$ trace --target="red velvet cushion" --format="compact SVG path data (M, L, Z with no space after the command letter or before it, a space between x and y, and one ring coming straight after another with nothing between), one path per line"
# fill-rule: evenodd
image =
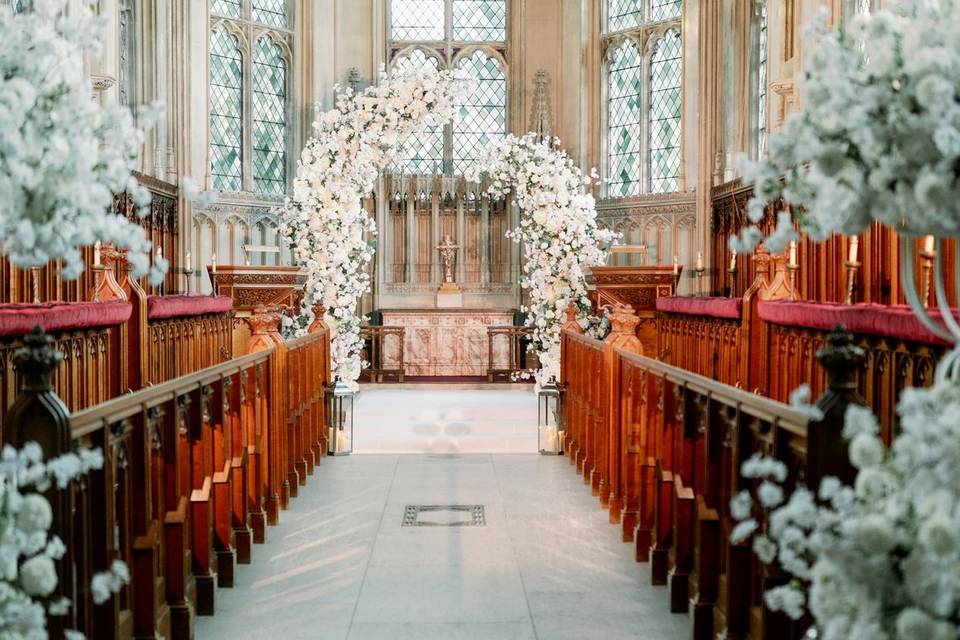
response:
M774 301L759 301L757 314L765 321L776 324L809 328L828 331L841 324L854 334L865 334L931 344L947 344L924 327L907 305L889 305L867 304L845 305L833 303ZM930 310L931 316L938 321L940 316L935 310Z
M656 299L656 308L659 312L705 316L729 319L741 319L742 298L707 297L703 296L673 296L671 297L661 297Z
M152 320L176 317L187 317L222 313L233 310L233 299L228 296L211 296L194 294L190 295L150 296L147 301L148 305L148 318Z
M129 319L132 312L132 304L128 302L111 301L100 303L87 302L75 303L54 302L39 304L0 304L0 337L26 335L38 324L48 333L60 332L78 329L85 329L123 324Z

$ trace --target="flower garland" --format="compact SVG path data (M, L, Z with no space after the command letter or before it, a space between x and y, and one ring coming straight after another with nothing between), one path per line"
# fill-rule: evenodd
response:
M4 447L0 461L0 637L15 639L47 639L46 625L47 615L65 615L71 603L65 599L45 603L41 600L54 593L59 581L55 564L67 551L64 543L58 536L50 536L49 530L53 522L53 513L50 503L41 493L54 486L58 490L66 490L70 482L94 469L101 469L104 462L100 449L81 449L76 453L68 453L44 462L41 447L32 441L19 450L8 445ZM122 561L114 561L109 570L96 574L91 581L91 593L95 604L102 604L129 582L128 568ZM65 636L71 640L83 639L83 634L67 630Z
M591 177L585 176L565 152L538 141L533 133L523 137L508 136L490 148L466 178L477 181L482 177L490 181L489 192L495 195L504 195L512 190L521 211L519 227L507 233L516 243L522 244L524 256L521 286L529 292L529 306L526 324L534 329L530 349L539 356L541 369L534 374L538 383L542 384L560 375L560 337L566 310L571 303L577 305L580 323L585 325L590 306L584 274L584 268L606 264L606 249L616 238L614 232L597 227L595 200L584 188L592 183Z
M748 216L755 224L762 219L767 204L781 198L797 212L801 228L817 241L834 233L859 234L875 219L911 234L957 235L960 228L960 95L960 6L955 0L902 2L898 11L881 11L852 20L847 30L818 28L816 46L811 48L801 81L802 108L788 117L781 132L770 139L769 158L744 166L744 181L754 185L754 194L748 205ZM792 215L781 210L775 234L765 242L772 251L781 251L794 236ZM731 245L741 251L751 251L764 235L751 225Z
M8 3L0 8L0 149L0 251L15 265L26 268L43 266L52 260L64 260L62 276L75 279L85 268L78 247L100 241L124 248L137 276L150 272L153 279L161 278L166 262L150 266L150 244L142 227L110 212L114 195L127 190L144 211L151 197L132 175L142 143L142 132L135 127L129 110L119 105L104 106L92 99L90 83L83 70L84 53L97 57L105 22L91 13L88 0L67 5L67 0L34 1L30 10L14 15ZM144 112L141 121L154 119L157 114Z
M315 133L302 152L292 198L288 198L281 213L280 233L289 241L295 261L304 266L307 272L303 303L298 318L287 321L287 330L303 331L314 318L313 307L320 304L325 310L325 320L335 333L331 344L331 363L334 375L351 384L358 379L362 368L360 328L362 319L356 312L360 298L371 287L367 267L374 254L374 245L367 239L376 232L375 222L362 207L361 199L371 192L380 170L390 165L396 159L403 140L453 119L457 104L470 92L471 83L458 73L425 67L398 75L381 75L380 83L358 94L346 89L338 98L335 108L319 116L314 124Z

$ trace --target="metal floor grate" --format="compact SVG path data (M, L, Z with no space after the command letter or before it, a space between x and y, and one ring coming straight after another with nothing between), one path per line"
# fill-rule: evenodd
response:
M486 526L484 505L406 505L402 523L402 527L467 527Z

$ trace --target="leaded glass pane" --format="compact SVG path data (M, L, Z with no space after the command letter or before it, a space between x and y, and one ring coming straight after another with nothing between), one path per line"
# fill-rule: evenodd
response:
M672 19L679 18L682 12L682 0L650 0L650 12L649 21L656 22Z
M424 175L431 174L438 174L443 172L443 126L435 126L418 136L413 136L404 141L399 158L394 167L394 171ZM437 70L439 64L437 58L427 55L423 50L417 49L408 54L396 59L393 66L395 72L402 72L421 68L428 65Z
M253 166L254 188L256 192L283 194L286 188L286 65L279 47L268 36L263 36L256 43L253 58Z
M255 22L278 28L286 29L287 25L285 4L287 0L252 0L252 17Z
M608 193L612 198L639 194L642 186L642 133L642 60L638 46L632 40L626 40L611 53L608 75Z
M642 0L608 0L608 31L618 31L639 26L643 23L642 12Z
M758 157L762 157L766 150L767 134L767 94L768 72L768 27L766 2L760 3L758 50L757 89Z
M856 12L859 14L869 14L872 9L872 0L856 0Z
M12 9L14 14L24 13L27 8L27 4L29 0L13 0L12 5Z
M649 128L650 178L650 193L662 193L675 191L679 188L682 93L681 37L678 33L670 31L656 44L650 63L650 105Z
M210 146L211 172L214 189L224 191L240 191L242 183L242 62L236 38L222 26L218 26L211 31L210 48Z
M453 40L463 42L501 42L506 40L506 31L507 13L506 0L453 0Z
M442 41L445 36L445 0L392 0L391 5L391 36L394 41Z
M236 18L240 18L241 12L241 0L211 0L210 7L211 13L218 15Z
M503 137L506 130L506 96L507 88L505 76L497 60L488 56L480 50L459 62L458 68L466 71L476 78L477 84L474 92L459 109L459 116L453 127L453 169L455 173L461 174L474 163L491 143Z

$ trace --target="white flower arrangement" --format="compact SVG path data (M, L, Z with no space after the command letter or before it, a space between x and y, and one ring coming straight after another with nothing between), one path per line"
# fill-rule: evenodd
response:
M16 266L27 268L43 266L52 260L63 260L63 276L69 280L78 276L84 267L79 248L99 241L125 248L136 275L150 273L152 279L159 279L167 267L164 260L150 267L150 244L142 227L110 212L114 194L127 191L142 208L149 203L150 194L132 175L143 140L128 109L118 105L103 106L93 98L91 85L83 69L84 54L98 55L105 22L92 14L89 0L74 3L66 10L67 0L48 0L33 3L31 10L14 15L8 3L0 8L0 149L0 251ZM141 124L155 119L155 111L141 113Z
M35 443L27 443L20 451L7 444L0 457L0 637L12 640L41 640L47 638L46 625L47 615L64 615L71 604L63 599L45 604L38 600L50 596L60 582L56 570L56 561L63 557L66 548L61 538L48 534L54 518L51 505L41 493L53 487L64 490L72 480L93 470L102 468L104 461L102 451L83 449L56 457L44 463L41 448ZM123 562L115 560L109 570L95 575L91 586L94 602L100 605L129 582L129 571ZM72 639L83 638L82 634L70 630L67 635Z
M956 473L960 462L960 385L946 380L929 389L905 389L898 408L902 429L887 453L878 435L880 429L870 411L862 407L849 408L843 433L849 442L849 457L857 472L853 488L830 476L822 481L816 495L806 488L798 488L787 498L780 485L787 479L787 468L777 460L756 455L742 465L741 474L756 484L755 498L745 491L731 500L731 516L739 521L730 538L736 543L752 539L753 549L763 563L777 562L795 580L765 593L766 605L797 620L810 611L821 639L869 638L873 640L948 640L960 634L960 476Z
M472 83L458 72L440 71L427 66L398 75L386 75L381 71L380 84L357 94L346 88L338 97L336 108L320 115L314 123L314 137L309 140L301 155L292 198L288 198L281 213L280 233L290 243L294 259L308 271L300 317L287 321L287 327L302 332L313 320L313 307L319 303L326 310L324 320L332 328L331 363L334 376L354 384L362 370L360 329L362 318L356 313L361 296L370 289L370 277L366 269L376 250L368 238L376 232L375 222L362 207L362 198L371 192L378 174L395 160L404 140L453 119L457 105L470 93Z
M770 138L769 158L744 165L744 181L754 185L754 194L748 205L748 217L755 223L762 219L767 204L781 198L796 214L801 228L817 241L834 233L857 234L875 219L909 234L956 235L960 230L960 37L960 7L955 0L900 2L896 9L856 17L846 29L816 28L817 42L806 55L807 64L800 82L801 109L788 117L781 132ZM773 251L781 251L795 236L790 213L778 212L777 229L765 243ZM747 227L740 237L731 239L731 247L749 252L764 237L756 227Z
M560 376L560 337L567 307L573 302L578 308L578 320L584 326L590 307L583 269L607 263L607 249L617 236L611 231L597 227L595 200L586 190L593 180L582 173L565 151L538 141L533 133L523 137L508 136L488 150L466 177L470 180L488 179L490 194L502 195L512 192L521 211L519 226L507 235L522 246L524 255L521 285L530 295L526 324L534 329L530 347L538 356L542 368L534 374L539 385Z

